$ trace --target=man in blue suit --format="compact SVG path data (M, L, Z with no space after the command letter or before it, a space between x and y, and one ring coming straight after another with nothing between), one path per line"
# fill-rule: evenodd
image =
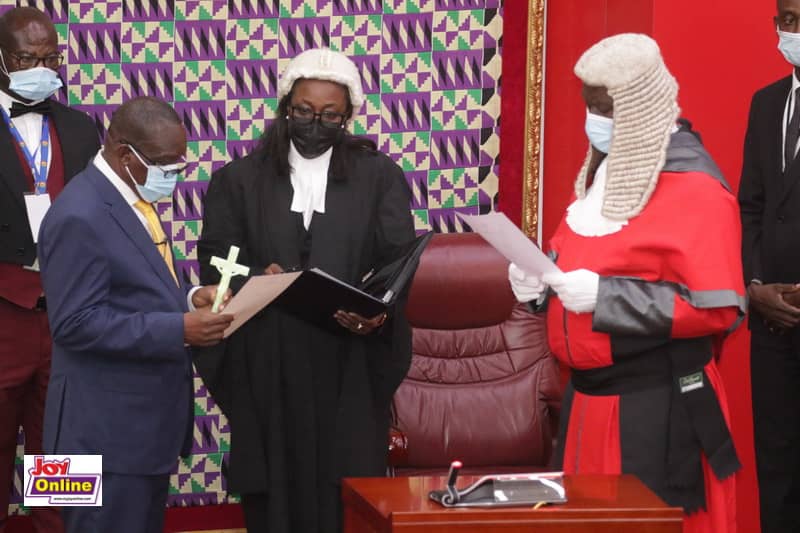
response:
M44 450L56 454L101 454L103 458L103 507L64 507L63 514L66 530L75 533L161 533L170 473L180 455L189 453L193 421L191 356L188 345L207 346L219 342L233 316L210 313L216 286L186 289L174 272L171 249L151 202L171 196L178 175L185 166L186 135L179 117L168 104L151 97L129 100L114 113L103 148L85 170L73 178L46 215L39 237L39 256L54 347L51 379L45 408Z

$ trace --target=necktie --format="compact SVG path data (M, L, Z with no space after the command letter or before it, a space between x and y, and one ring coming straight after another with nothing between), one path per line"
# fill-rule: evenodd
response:
M168 267L177 284L178 283L169 244L160 222L159 218L155 210L151 204L142 200L138 200L133 206L144 215L148 225L153 241L158 247L159 251Z
M792 115L786 129L784 151L784 171L788 170L795 157L798 139L800 136L800 87L795 91L794 106Z
M46 99L34 105L25 105L18 102L12 102L10 110L10 117L14 118L31 112L46 115L50 114L52 110L50 101Z

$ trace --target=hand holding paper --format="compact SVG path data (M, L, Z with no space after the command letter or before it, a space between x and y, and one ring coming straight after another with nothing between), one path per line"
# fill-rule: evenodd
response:
M514 263L510 263L508 271L509 279L511 286L513 292L518 301L524 303L536 300L540 297L547 287L539 276L531 275L527 274Z
M476 216L458 214L475 232L479 234L506 258L529 275L540 276L547 273L562 273L554 262L549 259L535 243L530 240L527 236L502 213L493 212L485 215Z
M547 274L543 276L543 281L551 287L556 292L564 307L568 310L577 313L590 312L594 311L596 305L599 286L599 275L586 269L580 269L564 273Z
M235 317L230 314L222 314L214 313L207 309L203 309L184 314L184 343L193 346L213 346L222 340L225 331L229 326Z

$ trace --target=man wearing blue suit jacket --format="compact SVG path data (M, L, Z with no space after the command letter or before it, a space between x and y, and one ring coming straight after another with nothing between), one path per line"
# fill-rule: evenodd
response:
M54 347L51 379L45 409L44 448L47 453L103 455L103 507L64 507L63 517L67 531L75 533L162 532L169 474L179 456L189 453L193 418L190 345L206 346L218 343L233 316L210 313L216 286L185 289L175 274L171 250L151 202L171 195L186 152L186 133L178 116L168 104L146 96L126 102L114 113L104 147L84 171L73 178L45 217L39 237L39 256Z

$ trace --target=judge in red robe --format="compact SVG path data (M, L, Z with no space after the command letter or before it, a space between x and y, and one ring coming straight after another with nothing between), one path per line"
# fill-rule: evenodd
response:
M740 468L729 430L729 414L723 385L715 362L720 342L744 317L745 303L739 250L741 234L736 201L719 170L685 121L678 121L677 84L664 65L657 43L645 35L623 34L604 39L584 53L574 70L584 84L590 152L576 182L575 196L549 245L561 272L539 278L510 265L510 280L519 300L539 299L547 309L549 343L554 354L573 371L567 390L556 462L567 473L635 474L668 503L685 509L684 532L730 533L735 530L735 472Z

